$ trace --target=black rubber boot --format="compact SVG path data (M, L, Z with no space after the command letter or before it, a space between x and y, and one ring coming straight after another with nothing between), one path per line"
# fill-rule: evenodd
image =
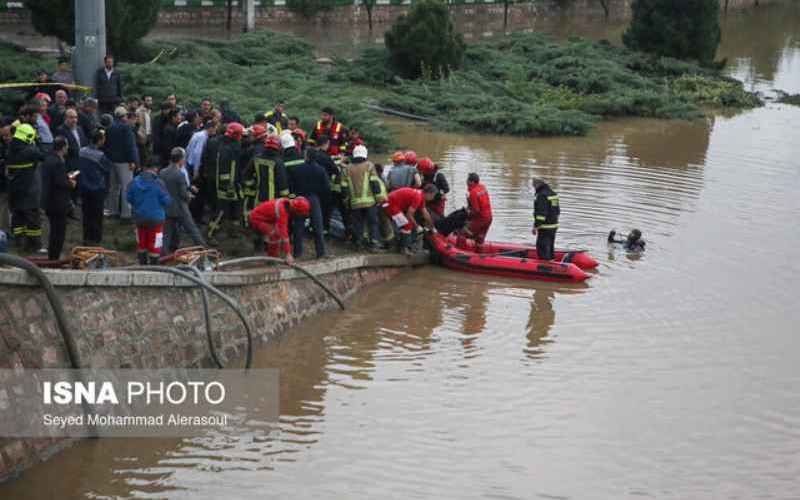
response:
M138 264L143 265L147 265L148 263L147 252L138 252L137 254L137 258Z
M147 257L147 261L148 265L155 266L160 265L160 261L159 256L152 256L148 255Z

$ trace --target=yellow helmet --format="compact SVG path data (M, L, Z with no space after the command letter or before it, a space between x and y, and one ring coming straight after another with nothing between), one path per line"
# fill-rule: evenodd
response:
M14 139L17 139L27 144L31 144L34 143L36 136L36 130L29 124L25 123L16 127L14 137Z

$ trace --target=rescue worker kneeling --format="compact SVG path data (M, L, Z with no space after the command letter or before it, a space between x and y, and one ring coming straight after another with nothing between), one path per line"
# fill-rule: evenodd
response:
M382 206L384 213L394 222L396 238L400 251L407 254L412 253L413 233L417 228L414 215L419 211L422 217L423 223L426 228L433 230L433 225L430 215L425 207L425 202L433 199L438 191L434 185L428 185L422 190L405 187L391 192Z
M296 220L308 218L311 209L309 201L303 197L298 197L293 199L283 198L267 201L257 206L250 214L250 226L261 234L265 243L265 252L272 257L280 257L282 251L285 255L286 261L290 264L294 262L290 237L290 230Z

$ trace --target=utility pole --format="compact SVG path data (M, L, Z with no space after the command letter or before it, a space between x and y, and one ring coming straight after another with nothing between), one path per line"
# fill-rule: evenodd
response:
M73 69L76 80L79 84L87 86L94 86L94 74L103 64L103 59L106 54L105 0L75 0L75 49L73 57Z
M245 33L254 31L255 27L255 0L243 0L244 17L243 30Z

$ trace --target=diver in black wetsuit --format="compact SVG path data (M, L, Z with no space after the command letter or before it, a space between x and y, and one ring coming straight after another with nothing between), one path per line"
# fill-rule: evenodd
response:
M646 243L642 238L642 234L641 231L637 229L632 229L625 239L616 239L616 231L614 230L610 231L607 242L610 244L622 244L627 251L638 252L644 252Z

